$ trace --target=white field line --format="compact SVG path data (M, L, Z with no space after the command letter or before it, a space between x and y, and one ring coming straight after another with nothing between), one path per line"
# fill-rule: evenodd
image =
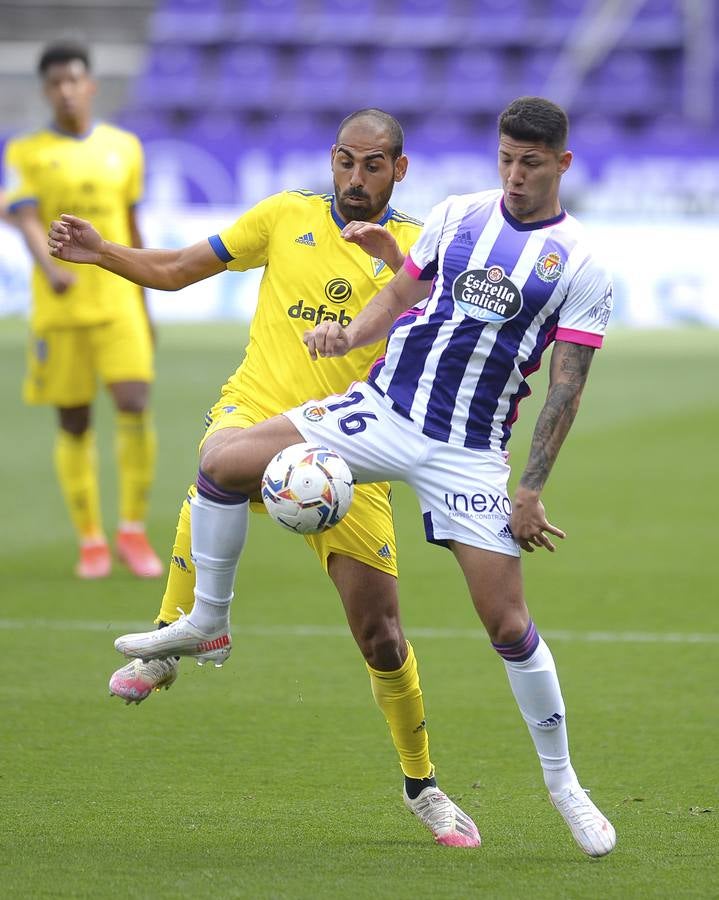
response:
M697 644L719 644L719 633L688 633L666 632L541 630L541 634L548 640L590 643ZM154 626L148 621L113 621L34 619L0 619L0 630L34 630L90 632L105 632L113 636L130 632L151 630ZM296 637L350 637L347 626L293 625L261 626L255 625L236 625L232 632L236 640L245 637L268 637L273 638ZM436 640L456 639L487 640L486 633L480 629L430 628L411 628L406 630L409 637Z

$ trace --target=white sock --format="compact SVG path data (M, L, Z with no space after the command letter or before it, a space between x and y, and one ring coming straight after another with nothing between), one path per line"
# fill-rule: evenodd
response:
M579 786L578 781L570 762L564 703L552 654L540 636L536 649L529 659L522 661L504 660L511 688L534 743L542 767L545 783L551 794L559 795Z
M236 504L217 503L198 494L191 499L191 536L192 558L196 568L195 603L188 617L190 623L205 633L210 633L229 626L229 610L232 599L237 566L247 536L249 501Z

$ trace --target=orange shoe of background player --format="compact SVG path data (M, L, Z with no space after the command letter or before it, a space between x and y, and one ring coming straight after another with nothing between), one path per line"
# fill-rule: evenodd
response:
M142 578L155 578L161 576L163 572L163 565L151 546L143 530L119 530L116 539L116 549L119 559L126 564L133 575Z
M110 574L112 562L109 546L105 540L96 540L83 542L80 547L80 556L74 572L79 578L87 580L105 578Z

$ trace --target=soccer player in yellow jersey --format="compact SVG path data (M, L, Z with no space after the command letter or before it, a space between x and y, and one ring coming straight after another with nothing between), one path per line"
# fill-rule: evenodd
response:
M21 231L33 258L31 331L24 394L25 402L55 406L59 421L54 456L59 482L81 547L76 572L81 578L100 578L110 574L111 556L101 521L95 441L91 423L91 409L98 377L108 388L116 408L116 443L119 478L119 523L116 548L119 556L138 577L158 577L163 567L146 539L144 524L155 462L156 438L147 407L153 372L153 347L143 292L136 286L96 267L78 270L49 256L45 235L49 223L66 209L92 217L111 239L141 247L134 208L142 193L143 157L140 141L132 134L92 120L92 104L97 85L91 76L88 52L83 46L64 43L48 46L41 55L38 68L53 116L51 125L8 142L4 160L6 200L10 216Z
M365 375L383 349L383 342L336 359L310 363L303 341L303 333L321 320L347 324L402 265L406 253L419 234L420 224L389 206L394 184L404 178L407 167L402 130L396 119L377 109L356 111L341 123L331 154L334 194L286 191L260 203L219 234L183 250L134 250L103 239L90 223L74 216L62 216L70 237L69 247L50 240L51 251L67 260L95 264L144 285L166 290L178 289L225 270L265 267L245 360L226 384L208 417L206 434L229 434L277 414L305 398L343 391L351 381ZM365 659L374 697L388 723L403 773L405 802L442 845L478 847L477 826L437 786L429 753L422 696L414 652L402 633L398 608L396 551L388 484L358 486L351 509L339 525L324 533L305 537L340 594L352 633ZM161 627L178 619L177 607L188 613L194 604L195 570L231 582L235 572L212 572L213 561L190 549L190 531L209 506L222 509L224 498L200 472L181 511L168 582L157 622ZM109 689L129 702L143 700L155 688L172 685L179 664L173 657L143 661L138 657L112 675ZM241 537L230 520L221 538L232 543Z

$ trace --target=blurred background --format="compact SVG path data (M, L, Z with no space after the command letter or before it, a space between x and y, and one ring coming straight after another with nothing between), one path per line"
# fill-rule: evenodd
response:
M97 115L135 131L146 144L147 184L142 216L148 245L180 246L226 227L246 208L269 193L287 188L331 189L328 153L340 120L354 109L377 105L396 115L404 125L411 172L395 193L393 205L420 218L445 195L496 186L496 117L511 98L538 93L564 105L571 117L570 144L576 159L564 182L563 203L586 223L615 275L616 324L656 327L695 322L719 326L719 278L712 264L719 223L719 13L713 0L150 0L0 0L0 144L13 133L38 127L48 119L34 68L43 43L64 36L80 37L89 43L100 84ZM178 295L151 294L151 304L158 319L247 318L252 315L257 274L217 279ZM28 261L18 236L4 227L0 244L0 314L22 313L27 307Z

